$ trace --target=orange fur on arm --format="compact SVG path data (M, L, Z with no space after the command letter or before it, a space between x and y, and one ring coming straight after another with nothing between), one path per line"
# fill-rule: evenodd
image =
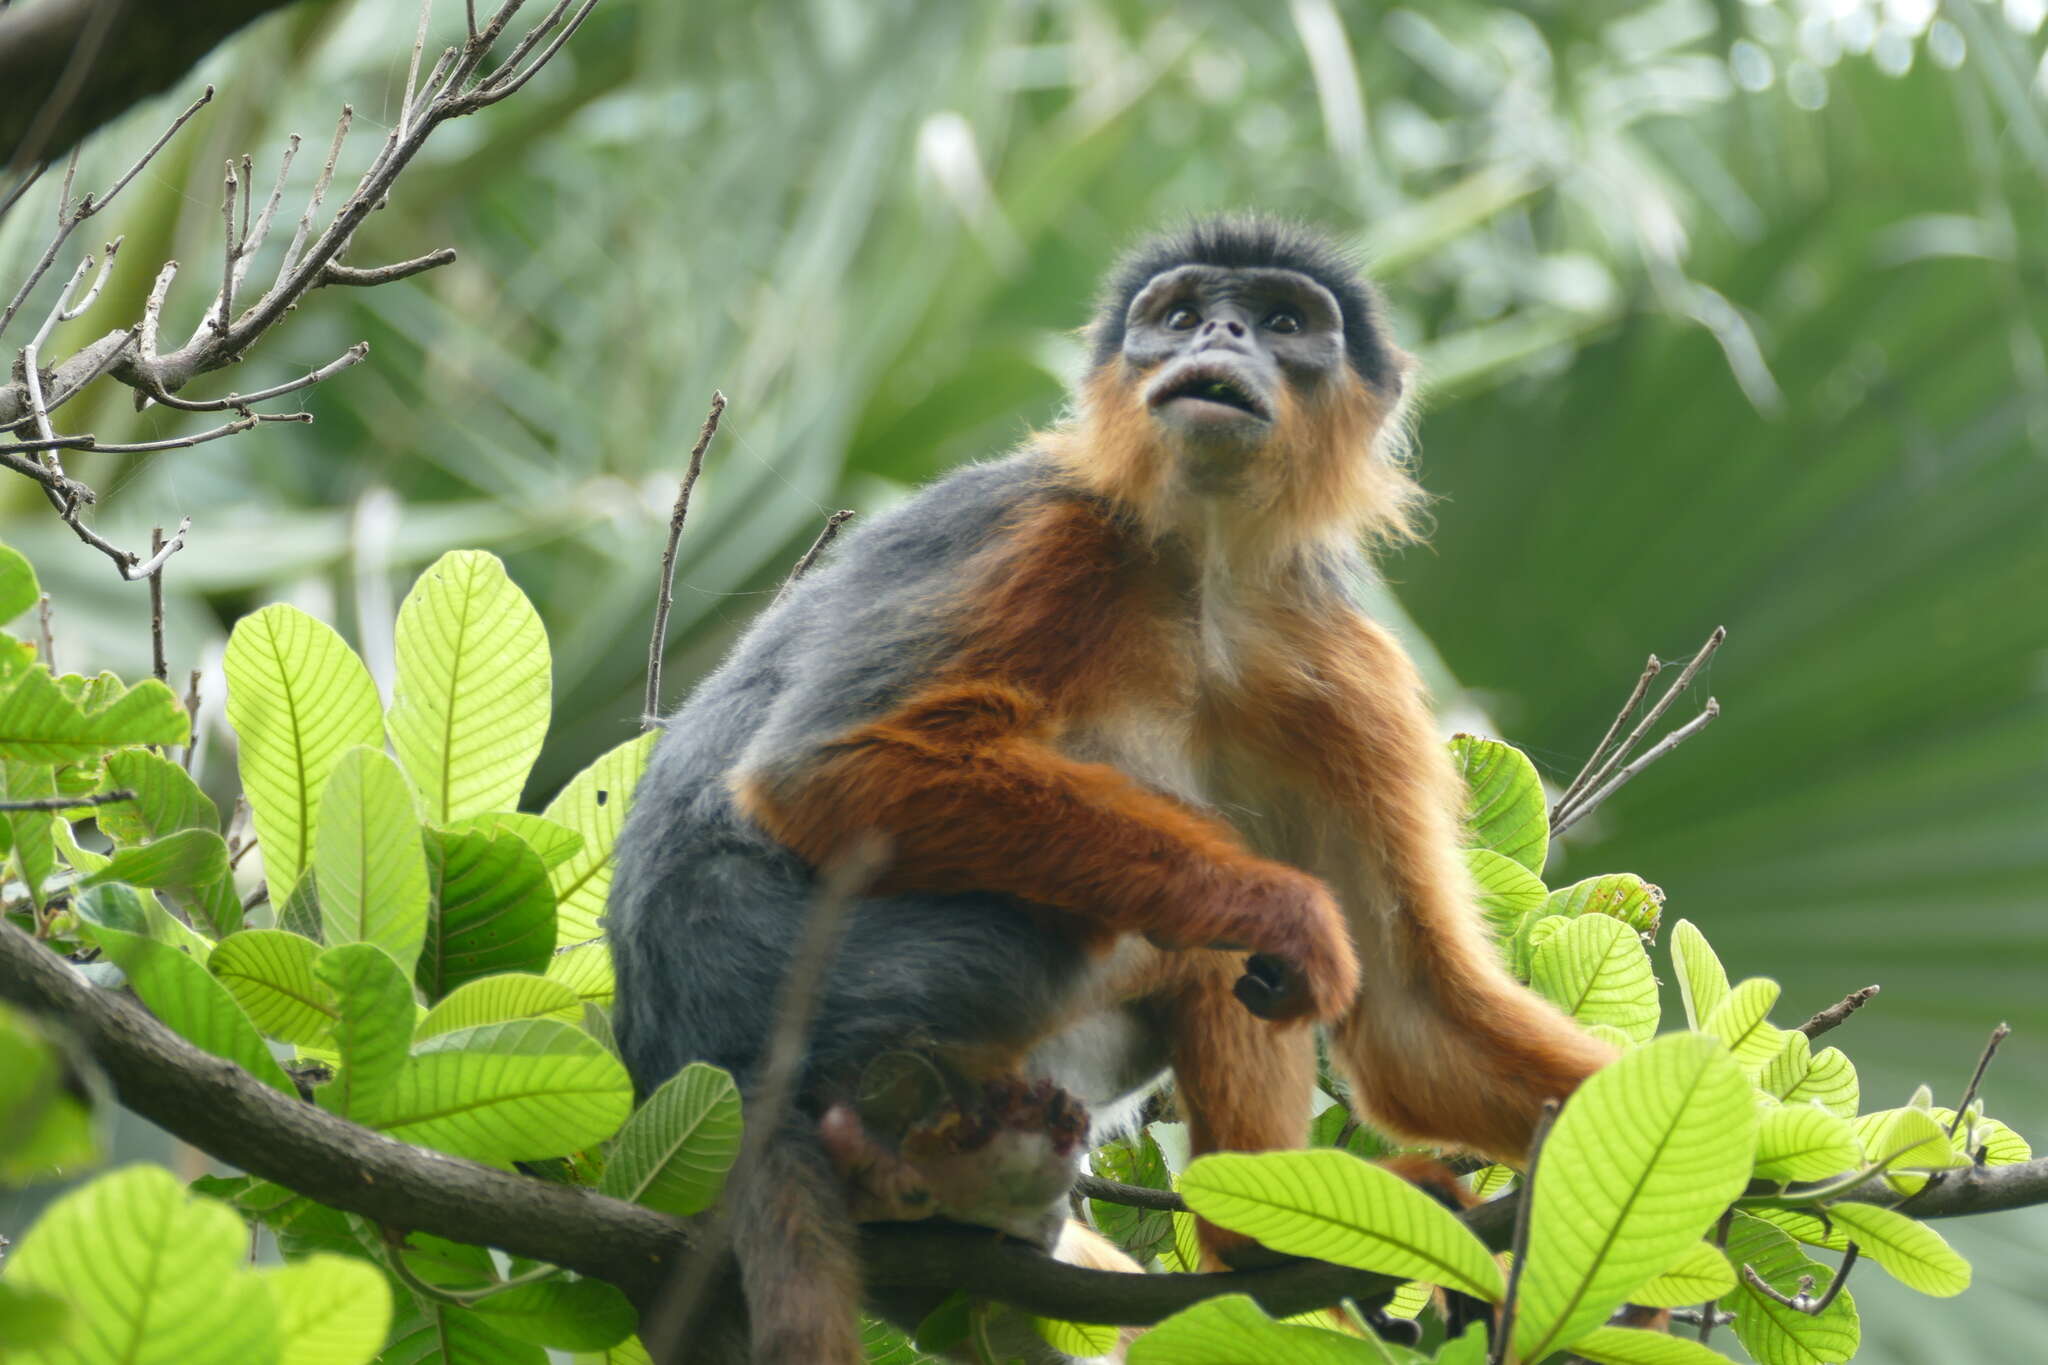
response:
M876 890L997 891L1074 914L1084 937L1140 932L1166 947L1233 945L1322 965L1330 979L1312 983L1312 995L1325 1007L1348 1000L1356 972L1333 903L1314 877L1250 854L1224 826L1139 785L1111 766L1069 760L1044 743L1042 715L1027 696L997 683L963 683L932 688L884 718L862 726L827 745L818 760L795 778L740 781L739 804L762 827L814 865L829 861L862 831L879 830L892 842L892 861Z
M1404 1136L1471 1149L1502 1160L1520 1161L1544 1101L1567 1096L1614 1053L1510 976L1481 917L1460 846L1464 791L1435 727L1414 667L1390 635L1348 609L1277 622L1295 669L1270 673L1250 728L1283 764L1302 775L1340 815L1356 867L1332 877L1369 974L1356 1004L1334 1033L1333 1051L1363 1104L1381 1124Z

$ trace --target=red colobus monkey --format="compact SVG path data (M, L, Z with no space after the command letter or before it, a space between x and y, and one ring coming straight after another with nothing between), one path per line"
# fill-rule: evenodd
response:
M1383 333L1374 296L1339 250L1311 231L1265 219L1223 218L1148 241L1113 268L1089 332L1092 361L1072 418L1006 458L957 471L869 526L768 611L667 725L620 841L608 926L618 971L616 1035L642 1091L699 1058L754 1082L818 870L873 832L893 851L881 877L849 908L846 935L820 990L797 1099L759 1169L736 1177L733 1236L752 1323L750 1357L763 1365L855 1365L859 1283L854 1224L879 1206L856 1168L907 1138L871 1116L878 1064L913 1057L973 1104L1030 1108L1064 1158L1061 1129L1123 1124L1169 1068L1195 1152L1298 1147L1306 1137L1318 1023L1359 1104L1393 1134L1517 1159L1545 1099L1564 1097L1611 1054L1510 978L1491 946L1460 856L1461 790L1410 659L1358 606L1367 543L1411 538L1419 492L1402 467L1398 425L1410 363ZM966 1208L939 1190L940 1211L1024 1231L1060 1210L1067 1167ZM1214 1254L1237 1248L1205 1229Z

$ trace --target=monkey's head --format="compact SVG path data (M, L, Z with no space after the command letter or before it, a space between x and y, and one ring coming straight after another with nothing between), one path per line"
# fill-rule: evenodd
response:
M1079 441L1066 447L1066 461L1090 483L1162 532L1225 511L1234 527L1280 545L1364 532L1397 537L1410 535L1418 492L1401 467L1398 419L1411 362L1381 330L1377 298L1342 251L1316 232L1272 219L1224 216L1143 242L1110 271L1090 329L1091 370L1082 395Z

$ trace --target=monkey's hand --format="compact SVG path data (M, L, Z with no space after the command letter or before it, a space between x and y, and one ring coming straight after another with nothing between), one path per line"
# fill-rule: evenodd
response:
M1167 929L1147 933L1153 943L1166 948L1207 947L1250 952L1243 975L1234 985L1234 995L1257 1017L1276 1022L1335 1019L1349 1009L1357 992L1360 971L1348 929L1333 896L1318 879L1279 863L1266 863L1255 874L1238 881L1223 894L1221 913L1195 917Z

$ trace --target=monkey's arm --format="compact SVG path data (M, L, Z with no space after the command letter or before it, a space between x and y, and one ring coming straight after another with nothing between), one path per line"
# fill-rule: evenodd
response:
M1080 936L1098 940L1140 932L1164 947L1233 946L1257 954L1236 992L1247 1007L1266 1018L1333 1017L1351 1003L1358 967L1342 919L1324 886L1304 872L1254 856L1224 826L1138 785L1112 766L1069 760L1050 747L1043 710L1030 696L997 682L934 686L886 715L807 750L742 772L733 783L742 810L813 865L825 864L864 831L879 831L891 840L892 865L877 890L996 891L1069 913Z
M1323 872L1337 893L1371 974L1351 1012L1333 1033L1333 1051L1365 1105L1383 1124L1406 1136L1465 1147L1508 1161L1521 1159L1544 1100L1565 1097L1614 1053L1509 975L1482 920L1461 849L1462 785L1439 737L1416 670L1394 639L1360 614L1284 621L1298 667L1266 678L1267 691L1246 725L1286 770L1299 774L1345 825L1348 838Z

